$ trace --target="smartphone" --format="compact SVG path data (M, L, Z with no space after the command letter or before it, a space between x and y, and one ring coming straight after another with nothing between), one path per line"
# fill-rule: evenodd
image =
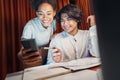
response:
M23 39L22 38L21 43L25 49L31 49L30 53L31 52L33 52L38 50L38 48L36 44L35 39Z

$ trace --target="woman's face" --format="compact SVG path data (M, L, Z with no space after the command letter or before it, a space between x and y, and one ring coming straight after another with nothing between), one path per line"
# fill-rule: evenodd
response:
M69 17L66 13L62 13L61 16L61 23L62 29L72 35L74 35L78 32L77 23L78 25L77 21L71 18L69 18Z
M46 28L50 25L51 25L52 22L55 15L56 15L56 11L54 11L52 6L50 4L46 3L42 3L38 8L38 12L36 12L37 16L39 17L40 21L44 28Z

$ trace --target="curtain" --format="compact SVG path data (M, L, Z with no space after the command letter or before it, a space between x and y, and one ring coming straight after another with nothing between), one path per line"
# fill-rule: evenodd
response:
M20 38L22 31L23 28L26 23L29 19L34 17L35 15L34 16L34 12L30 7L30 5L29 0L0 0L0 34L1 38L0 41L1 47L0 45L1 49L0 47L1 54L0 58L1 64L0 62L1 70L1 74L2 74L0 78L3 78L1 79L0 80L4 79L5 75L8 73L9 73L21 70L22 68L22 66L20 62L17 57L17 54L20 49Z
M29 0L0 0L0 52L0 69L0 80L4 80L6 74L14 72L21 70L22 70L22 63L18 60L17 55L18 51L19 51L21 46L20 41L21 36L23 28L27 22L29 20L35 17L35 11L31 8ZM87 0L75 0L77 5L84 11L84 18L83 23L81 29L88 29L88 25L86 25L86 17L90 14L89 9L90 9L89 6L90 6L89 3L91 1ZM58 6L58 10L59 10L64 6L70 3L69 0L57 0ZM57 24L57 31L55 32L59 32L62 31L60 24Z
M90 26L89 23L86 22L88 16L92 14L93 14L93 10L92 7L93 9L92 5L92 1L90 0L72 0L70 1L75 1L76 3L74 4L78 5L81 10L82 10L83 14L82 24L80 28L86 30L88 30Z

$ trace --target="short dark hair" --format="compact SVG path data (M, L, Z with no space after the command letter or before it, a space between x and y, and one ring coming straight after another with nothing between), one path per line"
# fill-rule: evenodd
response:
M65 6L58 12L57 17L57 18L60 23L61 19L61 14L65 13L71 18L77 21L78 23L77 27L78 25L78 28L80 28L83 14L82 11L78 8L79 7L73 4L69 4Z
M30 4L31 4L33 9L36 11L38 11L39 4L40 5L43 3L47 3L51 5L56 12L57 7L57 3L56 0L30 0Z

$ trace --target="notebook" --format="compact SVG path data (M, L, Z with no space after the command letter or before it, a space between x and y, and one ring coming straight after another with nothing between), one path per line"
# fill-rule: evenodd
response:
M98 66L101 64L100 58L96 58L90 57L88 58L83 58L75 60L69 61L70 62L57 63L53 65L49 66L49 68L53 68L62 67L70 70L73 71L81 70L93 67Z
M73 60L68 62L58 63L53 64L49 65L39 66L41 67L36 67L25 69L24 76L24 80L43 80L54 77L63 75L71 73L75 71L77 71L93 67L97 66L101 64L100 62L100 58L83 58L81 59Z

